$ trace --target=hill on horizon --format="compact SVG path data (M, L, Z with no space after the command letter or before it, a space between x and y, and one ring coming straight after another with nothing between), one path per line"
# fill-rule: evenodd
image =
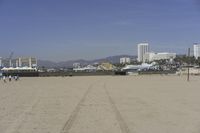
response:
M132 59L136 59L137 56L129 55L118 55L114 56L111 56L103 58L91 60L80 59L76 60L63 61L57 62L45 60L40 60L39 58L38 62L38 66L41 67L51 68L58 67L72 67L74 63L80 63L82 65L94 64L95 63L107 62L114 63L112 64L118 63L120 62L120 58L124 57L128 57Z

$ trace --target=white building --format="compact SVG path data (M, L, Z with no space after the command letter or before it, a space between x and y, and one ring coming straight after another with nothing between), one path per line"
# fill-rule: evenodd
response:
M157 60L166 59L174 59L176 57L176 53L171 53L165 52L159 53L149 52L145 54L143 60L145 62L149 62Z
M10 59L12 60L8 59L0 59L0 66L3 67L25 67L36 68L37 66L37 60L36 58L28 57L29 58L25 57L21 57L23 58Z
M143 62L149 62L153 61L153 59L156 54L157 53L152 52L148 52L144 54L143 58Z
M81 66L81 64L79 63L73 63L73 68L80 68Z
M199 56L200 58L200 44L195 44L193 45L194 51L194 56L197 60Z
M28 67L33 68L37 67L37 59L35 58L30 57L26 58L27 57L21 57L23 58L19 58L15 59L15 66L18 67Z
M139 44L138 45L138 61L141 62L145 59L142 58L144 58L144 54L149 52L149 44L147 43L141 43Z
M120 58L120 64L130 64L131 60L131 59L127 57L122 57L124 58Z
M93 72L97 70L97 67L91 66L93 65L88 65L88 66L76 68L74 68L72 69L76 72L80 71Z

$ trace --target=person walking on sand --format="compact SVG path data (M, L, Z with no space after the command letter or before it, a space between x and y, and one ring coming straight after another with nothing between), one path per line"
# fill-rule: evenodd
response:
M14 76L15 81L19 80L18 79L18 76Z
M3 80L5 84L6 82L6 76L3 76Z
M11 82L12 78L11 74L10 76L9 74L9 82Z

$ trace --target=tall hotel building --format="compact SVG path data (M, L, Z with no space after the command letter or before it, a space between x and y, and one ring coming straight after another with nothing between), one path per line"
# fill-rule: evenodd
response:
M193 46L194 50L194 56L197 60L199 56L200 58L200 44L195 43Z
M147 43L141 43L139 44L138 45L138 61L141 62L145 60L143 59L146 52L147 54L149 51L149 44Z

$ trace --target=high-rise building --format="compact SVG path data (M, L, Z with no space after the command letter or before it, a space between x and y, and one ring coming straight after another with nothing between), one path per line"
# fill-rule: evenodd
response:
M149 52L149 44L147 43L142 43L138 44L138 61L140 62L144 61L143 58L144 58L144 54L148 52Z
M193 46L194 50L194 56L197 60L199 56L200 58L200 44L195 43Z

